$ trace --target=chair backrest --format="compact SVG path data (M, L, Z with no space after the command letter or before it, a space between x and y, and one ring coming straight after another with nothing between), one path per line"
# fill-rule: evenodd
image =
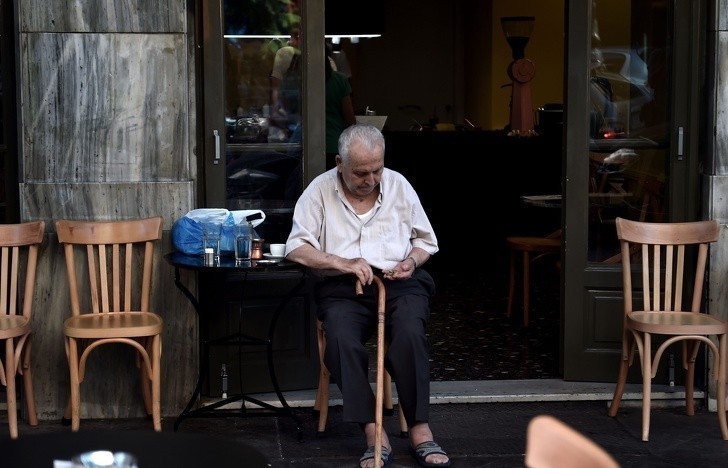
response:
M620 466L613 457L601 447L591 440L566 424L551 416L540 415L533 418L528 425L526 442L525 467L532 468L617 468Z
M30 318L32 311L32 303L35 284L38 250L43 240L45 225L44 220L17 224L0 224L0 314L7 315L22 315ZM22 290L19 289L19 282L24 269L25 278ZM21 296L23 301L22 307L18 309L18 301Z
M700 312L704 276L708 255L709 244L716 241L719 236L719 224L714 220L678 223L650 223L616 218L617 237L620 241L622 256L625 314L633 310L633 294L631 260L634 246L638 246L635 262L639 267L642 280L642 303L639 310L652 311L685 311ZM684 293L689 293L688 287L692 287L692 298L688 309L683 303ZM696 268L692 269L685 262L694 259Z
M85 258L87 269L83 274L88 276L90 311L96 313L126 311L149 311L152 276L152 264L154 253L154 243L162 238L162 217L151 218L116 221L90 221L58 220L55 225L59 241L64 247L69 284L72 315L80 315L81 303L79 289L79 274L82 270L78 268L74 253L76 249ZM141 269L141 278L137 275Z

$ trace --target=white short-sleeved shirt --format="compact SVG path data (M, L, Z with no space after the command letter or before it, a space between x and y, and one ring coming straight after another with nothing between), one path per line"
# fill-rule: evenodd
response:
M385 168L380 182L380 192L371 215L367 217L359 217L345 196L336 167L316 177L304 191L295 205L292 230L286 243L286 254L306 243L321 251L334 254L344 258L365 258L372 267L389 270L405 258L414 247L422 248L431 255L439 250L434 231L414 189L404 176L395 171ZM333 273L322 271L322 275Z

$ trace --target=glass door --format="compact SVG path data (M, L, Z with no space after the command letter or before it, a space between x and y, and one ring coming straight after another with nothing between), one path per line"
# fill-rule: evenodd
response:
M667 163L673 142L669 137L671 72L673 57L670 43L672 14L664 2L595 0L592 4L591 39L590 44L589 111L588 258L590 262L617 263L619 259L619 248L614 230L614 218L619 217L656 222L665 220Z
M698 216L698 91L700 80L700 16L704 15L703 2L646 0L592 0L588 2L569 2L567 114L564 196L564 277L562 291L564 310L564 377L568 380L614 381L621 344L622 308L620 257L614 222L616 217L655 222L694 219Z
M257 231L268 242L284 242L289 230L293 207L302 190L307 171L305 158L308 115L318 107L320 98L309 100L307 94L316 87L315 63L324 63L314 53L314 43L321 43L319 55L323 56L323 8L319 14L305 15L312 7L297 0L239 1L216 0L202 2L204 87L204 206L223 207L231 210L260 209L266 213L266 220ZM305 38L310 30L312 38Z

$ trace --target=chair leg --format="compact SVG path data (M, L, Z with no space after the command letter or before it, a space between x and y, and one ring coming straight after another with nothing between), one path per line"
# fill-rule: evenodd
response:
M28 415L28 421L30 426L37 426L38 422L37 413L34 396L34 391L31 366L31 337L29 336L23 347L22 358L22 371L23 377L24 393Z
M624 333L622 343L622 356L620 362L620 366L614 393L608 412L609 417L614 417L617 415L623 394L630 365L630 361L629 350L632 345L628 335Z
M392 390L392 382L390 374L387 372L385 372L385 388L384 386L385 394L385 406L393 409ZM400 438L407 438L409 433L408 430L408 425L403 412L401 403L398 403L398 413L400 429Z
M323 399L324 401L323 395L324 391L323 388L326 378L325 379L323 368L319 374L318 384L317 389L316 395L313 407L313 411L318 414L321 410Z
M398 411L400 427L400 438L408 438L409 435L408 426L406 419L405 419L401 404L398 404Z
M7 410L9 426L10 438L15 440L18 436L16 387L15 382L16 372L14 352L14 340L12 337L5 340L5 372L7 403Z
M70 393L69 395L62 419L62 425L66 426L70 426L71 425L72 411L71 412L72 400Z
M319 377L319 381L316 400L319 406L318 410L319 412L319 416L317 430L318 434L323 434L326 429L329 405L329 396L330 374L328 370L324 367L322 367Z
M393 407L392 382L391 375L385 369L384 374L383 390L384 414L389 416L394 414Z
M691 358L688 362L684 385L685 391L686 414L692 417L695 413L694 398L695 365L695 360Z
M152 413L154 430L160 433L162 429L161 422L161 367L162 337L156 334L152 340L152 354L151 358L152 366Z
M141 392L146 414L151 417L153 415L152 390L152 376L147 372L147 368L144 360L140 353L137 353L137 359L140 372ZM149 353L149 349L146 345L147 352Z
M153 422L154 431L161 431L161 371L160 367L161 363L161 336L157 335L152 337L146 337L143 343L147 358L151 367L151 374L149 373L144 356L140 353L136 353L137 364L140 368L142 397L146 412ZM155 384L160 388L155 395Z
M326 343L321 321L317 319L317 340L319 355L319 359L320 369L318 386L316 398L313 409L319 412L317 431L319 435L324 433L326 429L328 415L329 397L330 373L324 363L324 352Z
M68 357L70 376L70 410L71 428L73 432L77 432L80 427L80 392L79 369L78 347L76 339L70 338L68 349L69 353Z
M530 296L530 255L528 251L524 251L523 254L523 326L527 328L529 320Z
M728 424L726 412L726 384L728 368L728 362L725 361L728 357L728 335L723 335L718 337L719 343L719 356L714 360L718 361L717 366L718 371L717 388L717 411L723 440L728 440Z
M516 258L516 254L515 250L511 249L510 256L509 281L509 291L507 309L507 317L510 318L512 311L512 306L514 301L515 293L515 280Z
M394 414L393 393L393 382L390 374L385 369L384 376L384 411L388 416ZM398 404L398 409L400 428L400 437L404 438L408 437L408 426L402 410L401 404ZM385 342L385 354L388 349L388 344Z
M651 348L651 338L648 333L643 334L644 340L643 346L642 365L643 389L642 412L642 441L649 441L650 412L651 398L651 386L652 376L651 361L652 357Z

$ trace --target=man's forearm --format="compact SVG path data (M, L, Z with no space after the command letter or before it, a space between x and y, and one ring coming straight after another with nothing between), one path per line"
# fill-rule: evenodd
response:
M286 257L286 259L303 265L310 268L319 269L332 269L336 270L340 269L339 264L341 258L333 254L322 252L309 245L302 245L289 253Z

